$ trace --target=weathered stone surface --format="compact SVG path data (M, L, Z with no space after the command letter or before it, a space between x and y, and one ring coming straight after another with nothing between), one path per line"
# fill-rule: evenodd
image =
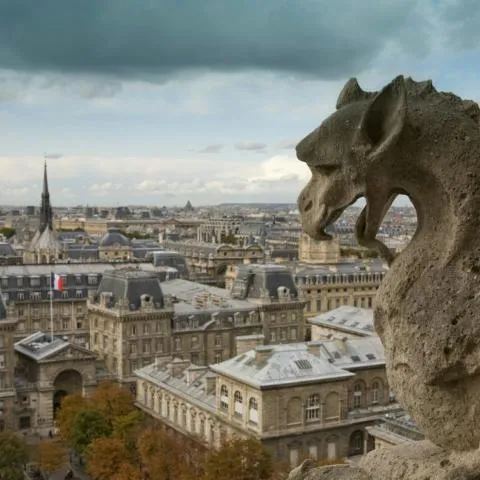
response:
M352 480L370 480L370 477L365 472L358 468L347 465L326 466L326 467L315 468L313 462L307 460L298 467L292 470L287 480L341 480L345 479Z
M480 452L476 451L461 454L448 452L428 441L424 441L413 444L409 444L388 448L382 448L371 452L362 458L358 466L350 466L346 465L315 468L313 462L306 461L290 473L289 480L441 480L480 480Z
M311 167L312 178L299 197L298 203L305 232L317 240L328 239L325 228L334 222L349 205L363 195L366 205L357 222L356 233L360 244L376 250L391 263L391 269L377 293L375 313L375 327L385 347L389 382L392 389L427 437L447 450L477 450L480 440L480 324L477 319L480 306L480 157L479 106L449 93L437 92L430 81L417 83L399 76L378 93L371 95L362 91L356 82L350 80L339 98L337 111L297 145L297 157ZM395 259L383 243L375 238L386 211L398 193L407 194L417 209L418 225L416 235L406 249Z

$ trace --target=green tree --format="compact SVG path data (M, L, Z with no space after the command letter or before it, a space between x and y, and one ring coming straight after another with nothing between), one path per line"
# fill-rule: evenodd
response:
M72 447L81 454L84 454L89 445L96 439L102 437L107 437L112 433L112 429L111 425L102 413L97 410L89 409L91 410L82 411L76 415L75 419L72 426L71 439Z
M89 407L87 399L80 394L73 394L65 397L62 402L57 414L57 422L60 432L60 437L72 446L72 437L73 427L77 415L82 411L86 411Z
M28 458L27 449L25 443L17 436L11 432L0 432L0 479L5 480L24 480L24 475L23 470Z
M267 480L271 478L274 472L273 463L270 456L259 441L253 438L246 439L234 439L225 443L220 449L210 451L207 456L205 470L204 480L211 480L233 478L236 480Z
M12 237L15 233L16 232L15 229L7 227L2 227L4 228L0 229L0 233L8 239Z

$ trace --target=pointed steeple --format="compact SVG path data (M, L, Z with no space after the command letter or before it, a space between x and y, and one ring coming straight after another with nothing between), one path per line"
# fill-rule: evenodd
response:
M44 170L43 188L41 198L40 221L39 228L40 234L47 228L53 231L53 221L52 208L50 204L50 197L48 187L47 167L47 163L45 159Z
M45 196L49 196L48 186L47 167L47 163L45 159L44 166L44 173L43 186L43 190L42 194Z

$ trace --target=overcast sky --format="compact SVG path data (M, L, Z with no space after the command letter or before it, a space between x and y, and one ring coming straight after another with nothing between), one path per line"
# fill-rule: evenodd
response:
M39 203L44 153L49 155L50 188L54 205L95 204L113 205L120 204L183 205L189 198L194 205L236 201L294 202L310 174L294 155L293 145L333 112L338 93L348 78L356 76L364 89L376 90L400 73L422 80L432 78L436 87L478 101L480 64L480 1L474 0L245 0L1 0L0 9L0 204Z

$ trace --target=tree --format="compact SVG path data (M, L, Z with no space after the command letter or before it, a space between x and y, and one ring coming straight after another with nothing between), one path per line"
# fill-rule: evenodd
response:
M72 426L71 437L71 444L74 449L81 454L84 454L91 443L99 437L108 437L112 432L111 424L107 420L102 413L97 410L91 409L89 410L82 411L76 415L76 416Z
M116 417L126 415L135 410L135 408L132 395L129 390L111 382L106 381L99 384L99 385L94 391L91 396L91 402L95 407L95 409L102 413L106 419L113 427L113 423Z
M139 468L132 464L128 458L128 453L124 444L120 439L116 438L99 437L91 443L87 451L87 471L97 480L110 480L114 478L128 478L130 479L141 478L141 473ZM131 476L126 475L127 471Z
M23 480L24 478L23 468L28 459L27 449L25 443L17 436L11 432L0 432L0 479L5 480Z
M1 234L7 239L11 238L15 233L16 231L14 228L4 227L0 229L0 234Z
M80 394L73 394L65 397L62 401L60 409L58 411L56 420L59 428L61 438L71 445L72 429L77 414L88 409L88 404L87 399Z
M60 442L44 440L38 446L37 454L39 466L41 470L50 474L61 468L67 461L67 452L64 446Z
M140 435L138 442L138 450L141 462L151 479L166 480L178 480L180 477L180 466L183 461L183 454L182 450L176 442L174 437L162 429L149 428Z
M222 478L235 478L235 480L265 480L270 479L273 473L273 464L270 456L259 441L252 438L246 439L234 439L225 443L219 450L213 450L208 453L206 461L204 480L214 480Z

